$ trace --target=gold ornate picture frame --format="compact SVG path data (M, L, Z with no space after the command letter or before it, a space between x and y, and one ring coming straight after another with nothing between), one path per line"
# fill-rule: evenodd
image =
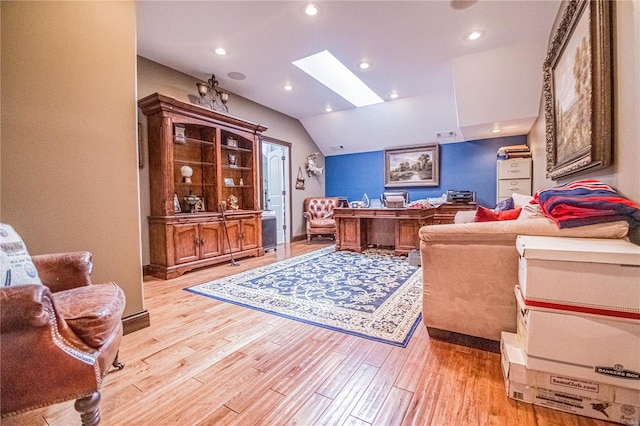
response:
M555 180L570 175L595 170L609 166L612 160L613 120L613 70L612 36L613 2L605 0L572 0L568 3L560 23L555 33L544 64L544 92L546 133L547 177Z

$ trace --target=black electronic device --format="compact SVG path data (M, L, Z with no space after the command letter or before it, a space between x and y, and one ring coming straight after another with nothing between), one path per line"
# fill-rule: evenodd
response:
M454 203L472 203L476 202L476 195L475 191L461 190L447 190L447 202Z

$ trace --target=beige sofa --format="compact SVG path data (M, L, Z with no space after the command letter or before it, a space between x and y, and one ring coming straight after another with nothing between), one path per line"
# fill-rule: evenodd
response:
M564 229L560 229L551 221L543 217L534 219L424 226L419 230L423 280L423 320L431 337L442 338L455 341L470 336L499 342L501 331L515 332L516 326L516 307L514 288L518 280L518 255L515 244L517 235L557 236L601 238L625 238L629 227L626 221Z

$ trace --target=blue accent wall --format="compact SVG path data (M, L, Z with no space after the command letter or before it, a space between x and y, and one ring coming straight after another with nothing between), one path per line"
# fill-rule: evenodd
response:
M496 168L497 152L500 146L523 144L527 144L527 137L525 135L446 144L440 144L440 178L438 187L412 187L402 188L394 187L390 189L408 189L411 201L431 197L438 197L450 190L468 190L475 191L480 205L492 208L496 205ZM346 197L351 201L360 200L365 192L370 199L378 198L384 190L384 150L364 153L329 156L325 157L326 177L325 175L326 196L339 196Z

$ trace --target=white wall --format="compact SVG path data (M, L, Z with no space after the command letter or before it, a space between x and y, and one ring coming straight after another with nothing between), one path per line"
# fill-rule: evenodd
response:
M546 56L546 44L538 42L527 42L454 58L451 60L458 124L466 140L483 139L495 136L489 132L495 127L501 128L503 136L520 135L528 131L538 115L538 104L543 77L540 65Z
M2 92L1 153L1 220L12 225L22 236L32 254L87 250L94 254L93 282L115 281L124 289L127 299L125 316L141 312L143 305L138 190L136 127L136 30L134 2L18 2L1 1L1 88Z
M533 151L534 161L534 190L545 188L584 178L596 178L612 186L622 195L640 203L640 48L640 1L616 1L615 6L614 57L614 142L613 165L605 169L554 181L546 179L546 171L544 107L541 103L539 117L529 135L529 143ZM564 8L561 8L557 20L562 16Z
M295 119L236 95L232 93L228 104L229 114L268 127L264 135L272 137L292 144L291 153L292 170L291 177L295 180L299 166L303 171L307 154L321 152L299 121ZM156 92L187 102L193 102L198 97L196 85L198 79L138 56L138 100ZM305 224L302 215L303 199L307 197L324 195L325 191L324 175L308 178L305 173L306 189L301 191L292 186L292 234L294 238L306 235ZM148 160L145 158L145 168L140 171L141 211L143 250L143 264L149 264L148 230L147 219L149 212L149 193ZM146 143L146 118L140 110L137 117L144 127L143 135ZM321 153L318 163L324 166L324 159ZM218 76L223 88L222 79ZM145 145L144 152L148 152Z

